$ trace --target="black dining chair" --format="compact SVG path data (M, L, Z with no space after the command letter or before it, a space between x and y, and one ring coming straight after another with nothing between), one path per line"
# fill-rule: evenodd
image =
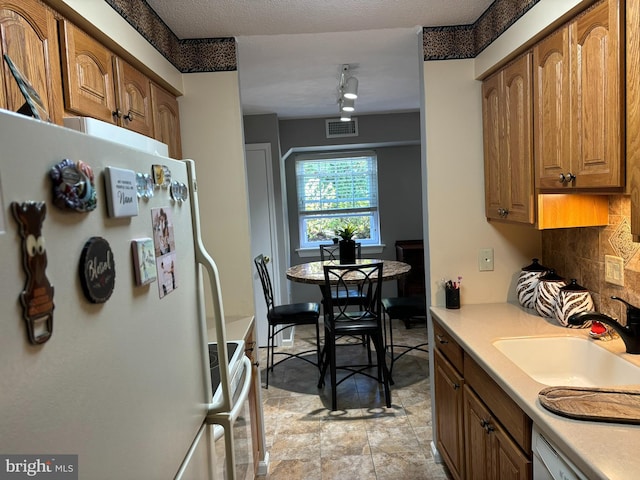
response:
M332 294L326 296L326 301L329 308L325 314L325 343L322 356L323 366L317 388L323 388L327 368L329 368L332 393L332 410L337 410L337 386L345 380L356 374L362 374L383 383L386 407L391 407L391 398L383 337L383 317L381 301L382 273L382 262L363 265L324 265L325 289ZM336 340L344 335L353 336L365 336L371 339L376 351L377 364L358 365L348 364L337 366L336 361ZM340 299L343 295L347 298L354 285L360 285L359 289L366 297L357 310L349 309L348 302L338 301L334 303L334 299ZM351 373L337 382L337 369L342 369ZM375 377L366 371L374 366L378 370Z
M345 302L349 305L353 305L357 306L362 304L364 298L359 286L353 286L346 296L346 292L339 292L340 298L334 298L333 303L341 302ZM320 258L322 262L328 261L339 262L339 243L332 243L330 244L319 244ZM327 293L325 285L320 285L322 300L323 310L326 316L326 311L328 307L325 300ZM366 336L362 336L362 345L367 348L369 362L371 362L371 353L370 346L367 340ZM360 242L356 242L356 259L360 259L362 258Z
M269 371L273 372L273 368L284 361L293 358L299 358L321 369L321 357L319 327L320 304L311 302L279 305L275 306L272 284L267 266L267 260L262 254L257 256L254 260L261 282L267 309L268 333L266 379L266 389L269 385ZM275 339L277 334L290 327L300 325L315 325L316 333L316 350L308 350L300 353L280 352L275 352ZM312 352L316 352L316 363L310 360L304 356ZM281 355L286 357L274 364L275 355Z
M398 297L383 298L382 301L384 312L389 320L389 341L387 341L387 332L385 326L385 345L390 354L390 365L389 369L390 383L393 385L392 373L395 362L408 353L416 350L428 353L427 347L429 343L421 343L417 345L408 345L394 344L393 335L393 321L397 319L403 321L407 329L410 328L412 318L423 320L426 327L426 301L424 296L402 296ZM401 348L402 350L397 356L395 353L396 348Z

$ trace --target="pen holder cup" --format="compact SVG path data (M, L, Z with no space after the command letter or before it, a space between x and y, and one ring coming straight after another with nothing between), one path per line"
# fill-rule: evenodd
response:
M451 288L445 287L445 304L446 308L451 309L460 309L460 288Z

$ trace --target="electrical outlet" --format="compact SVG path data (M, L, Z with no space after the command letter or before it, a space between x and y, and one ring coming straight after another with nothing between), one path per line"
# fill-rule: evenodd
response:
M486 248L484 249L480 249L478 255L478 263L479 271L494 271L494 252L492 248Z
M605 280L606 282L621 286L624 286L624 262L623 258L609 255L605 255Z

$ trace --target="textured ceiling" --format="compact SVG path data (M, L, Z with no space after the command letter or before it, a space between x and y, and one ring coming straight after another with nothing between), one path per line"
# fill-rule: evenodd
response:
M353 64L360 83L355 115L419 109L420 96L419 77L422 55L421 26L470 25L490 6L492 0L189 0L146 0L149 4L179 38L236 37L238 44L238 66L243 114L275 113L281 118L290 118L336 116L338 112L337 91L340 66L344 63Z

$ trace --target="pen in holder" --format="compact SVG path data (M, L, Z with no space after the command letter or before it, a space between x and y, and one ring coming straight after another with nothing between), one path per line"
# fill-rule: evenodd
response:
M461 277L458 277L459 281L457 282L447 281L445 284L445 305L447 309L460 309L460 291Z

